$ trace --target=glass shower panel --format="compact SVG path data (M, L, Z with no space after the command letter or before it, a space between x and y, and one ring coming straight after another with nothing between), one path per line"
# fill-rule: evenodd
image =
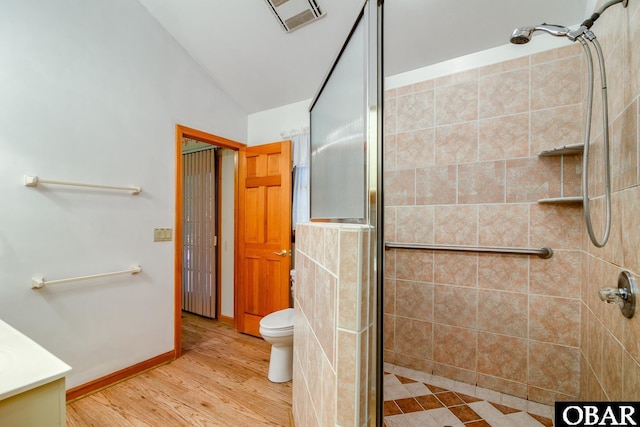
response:
M367 107L366 80L367 74L365 24L363 19L353 29L352 34L331 71L311 109L311 219L346 220L350 222L366 222L367 201L366 196L366 119Z

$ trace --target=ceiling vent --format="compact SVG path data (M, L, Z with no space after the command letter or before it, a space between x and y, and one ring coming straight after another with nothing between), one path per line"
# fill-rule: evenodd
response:
M325 13L319 6L315 0L265 0L285 32L290 32L304 25L314 21L325 15Z

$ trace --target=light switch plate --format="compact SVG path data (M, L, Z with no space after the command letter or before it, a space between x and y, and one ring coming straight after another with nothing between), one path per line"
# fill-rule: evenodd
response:
M154 242L172 241L172 229L170 228L154 228Z

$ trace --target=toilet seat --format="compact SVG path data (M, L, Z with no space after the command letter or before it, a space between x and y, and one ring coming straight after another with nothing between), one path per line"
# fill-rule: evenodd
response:
M290 335L293 333L294 314L294 308L288 308L274 312L264 317L260 321L260 331L261 335L265 335L276 337Z
M261 319L260 326L266 329L273 329L277 330L282 329L289 329L293 328L294 318L294 308L288 308L286 309L280 310L269 314Z

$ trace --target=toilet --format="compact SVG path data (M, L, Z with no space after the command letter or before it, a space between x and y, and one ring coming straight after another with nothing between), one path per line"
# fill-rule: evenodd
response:
M261 319L259 331L265 341L271 344L271 352L269 365L268 378L271 382L280 383L292 380L293 360L293 344L294 308L287 308L269 314Z

